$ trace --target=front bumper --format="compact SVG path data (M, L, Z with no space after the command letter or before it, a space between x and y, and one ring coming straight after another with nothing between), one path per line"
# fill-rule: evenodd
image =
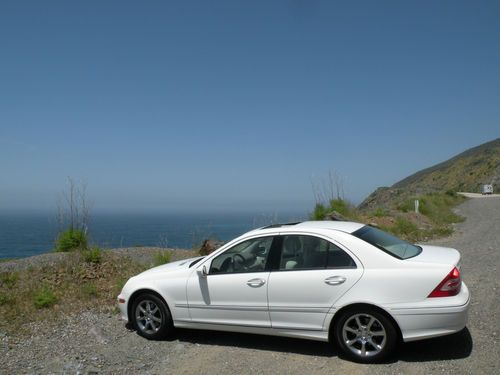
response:
M127 301L124 295L120 294L117 298L118 306L120 310L120 316L123 321L128 322L128 316Z

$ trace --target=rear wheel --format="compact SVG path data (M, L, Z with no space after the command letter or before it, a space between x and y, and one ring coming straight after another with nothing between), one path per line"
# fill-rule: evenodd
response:
M393 352L397 342L397 331L393 324L386 316L375 309L366 307L368 308L360 308L352 309L342 312L334 327L334 336L337 346L345 356L354 361L364 363L377 362L385 358Z
M137 297L134 301L131 310L131 321L138 334L146 338L154 340L162 339L169 335L173 330L173 322L168 308L161 298L153 294L145 293Z

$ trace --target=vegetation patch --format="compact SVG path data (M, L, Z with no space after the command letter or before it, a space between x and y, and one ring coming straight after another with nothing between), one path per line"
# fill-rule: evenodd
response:
M467 199L451 190L442 193L433 193L408 197L400 197L394 201L392 206L378 207L369 213L358 209L345 200L339 198L330 200L328 205L320 202L316 204L310 216L311 220L327 220L334 216L344 219L375 225L386 231L411 242L424 241L433 238L447 236L452 233L451 224L465 220L452 210ZM415 200L419 200L419 212L415 214Z
M389 211L383 208L379 207L373 211L372 216L377 217L385 217L389 215Z
M55 250L58 252L67 252L78 249L87 249L88 239L86 233L82 230L78 230L70 228L60 233L56 241L56 246Z
M341 198L337 198L335 199L331 199L328 204L317 202L312 213L310 215L310 220L323 220L327 219L331 215L335 215L340 214L340 216L351 220L355 220L359 219L359 213L355 206L346 200Z
M452 211L455 207L466 200L466 198L450 190L444 193L433 193L407 198L394 205L392 209L385 209L379 208L372 214L372 220L376 222L381 220L378 218L389 217L394 218L389 225L382 225L383 229L407 240L412 241L424 241L432 238L448 236L453 232L450 224L461 222L465 219ZM415 213L415 200L419 200L419 206L418 213ZM385 215L382 217L382 210L385 210Z
M102 259L102 252L100 248L98 247L93 247L90 249L82 251L82 257L85 262L90 263L100 263Z
M53 306L57 301L56 295L54 293L50 288L49 286L45 285L35 291L33 297L33 303L35 307L39 309L43 308L47 308Z
M159 251L155 253L153 259L153 266L159 266L170 262L171 260L171 255L169 251Z
M0 273L0 286L2 286L8 289L12 288L15 285L19 278L19 273L17 272L4 272Z
M16 272L14 277L11 273L2 273L0 287L0 331L16 335L28 334L28 329L22 322L36 320L52 320L59 315L97 308L112 312L116 304L116 298L125 282L130 277L143 271L148 267L124 255L119 255L103 250L99 262L87 262L79 251L66 253L62 259L49 266L32 266L27 269ZM191 254L186 251L186 257ZM94 255L89 259L95 259Z

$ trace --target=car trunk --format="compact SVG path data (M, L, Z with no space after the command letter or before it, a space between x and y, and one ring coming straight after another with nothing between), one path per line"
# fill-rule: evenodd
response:
M406 261L411 262L429 263L436 264L443 264L453 266L458 266L460 259L460 253L456 250L452 248L441 247L437 246L425 245L419 245L422 249L421 253L414 257L406 259Z

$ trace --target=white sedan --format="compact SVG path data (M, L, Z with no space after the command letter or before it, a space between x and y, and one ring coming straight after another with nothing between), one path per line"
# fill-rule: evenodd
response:
M118 298L122 318L132 324L139 334L149 339L160 339L172 334L174 327L231 331L284 336L334 342L341 353L354 361L363 362L379 361L391 353L400 340L407 342L455 333L466 326L470 294L460 275L460 253L454 249L424 245L413 245L373 227L351 222L311 221L269 226L251 231L235 239L208 256L180 261L153 268L129 279Z

